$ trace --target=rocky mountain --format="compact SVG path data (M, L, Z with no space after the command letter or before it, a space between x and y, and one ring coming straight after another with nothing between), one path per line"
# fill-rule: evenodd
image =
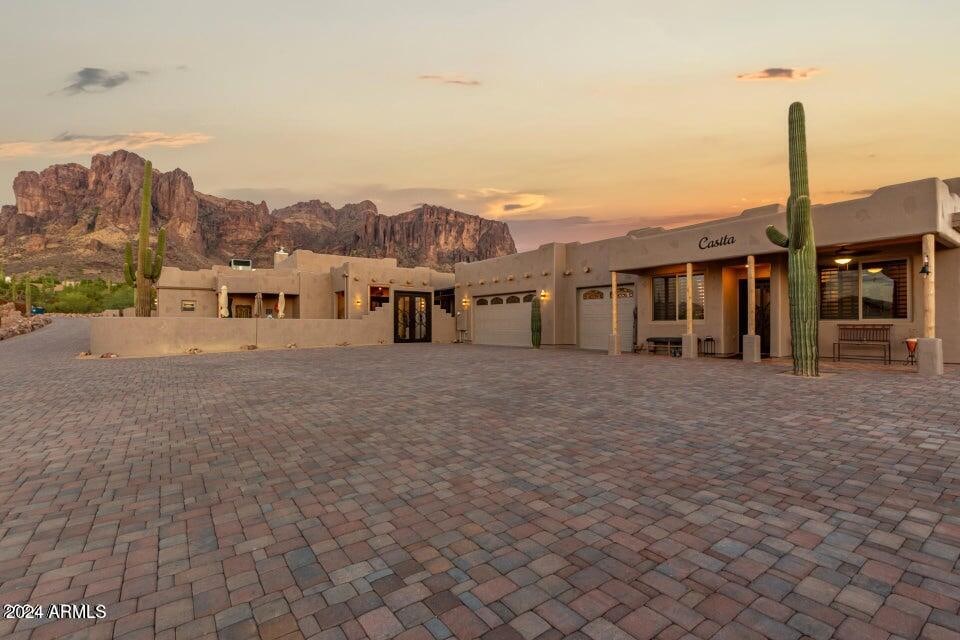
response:
M166 227L168 235L167 265L196 269L240 257L253 258L255 266L271 266L273 252L279 247L308 249L319 252L376 257L396 257L403 266L425 265L449 270L456 261L478 260L517 252L507 224L429 204L397 215L380 215L375 204L367 200L338 208L316 199L271 211L267 204L221 198L196 191L191 177L180 169L164 172L153 170L153 225ZM116 278L121 272L123 245L136 235L144 158L120 149L109 155L94 155L89 169L77 163L54 165L40 172L22 171L13 182L16 204L0 207L0 258L8 272L49 271L65 276L101 274Z

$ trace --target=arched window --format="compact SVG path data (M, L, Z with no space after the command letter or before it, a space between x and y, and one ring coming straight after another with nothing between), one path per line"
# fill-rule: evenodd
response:
M599 300L604 299L604 292L600 290L596 289L589 289L582 294L582 300Z
M495 305L503 304L504 302L503 298L499 297L493 297L490 302L490 304Z
M535 294L529 293L525 295L524 295L522 299L522 302L526 303L528 302L532 302L534 295Z
M627 287L618 287L618 291L617 298L630 298L634 297L634 293L632 289Z
M520 302L520 298L518 296L512 295L514 296L508 296L506 299L506 304L513 304L518 303Z
M481 298L477 300L476 305L481 306L485 306L489 304L487 299L483 298Z

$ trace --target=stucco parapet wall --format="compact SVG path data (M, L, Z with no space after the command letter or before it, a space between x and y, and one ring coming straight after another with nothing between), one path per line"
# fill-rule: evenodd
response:
M164 266L157 284L159 288L207 289L212 290L216 287L217 276L214 270L210 269L206 269L193 271L183 270L176 267Z
M232 271L219 273L216 285L216 290L225 285L230 293L260 293L277 294L281 292L292 295L299 294L300 284L299 272L268 270L259 270L257 271Z
M814 206L812 211L817 246L834 246L918 236L925 233L937 233L941 242L949 246L960 246L960 234L952 226L952 213L960 210L960 196L951 192L946 183L936 178L883 187L864 198ZM626 271L687 262L700 262L786 252L766 239L765 228L772 224L786 233L786 213L778 207L769 206L745 211L738 216L672 229L645 229L607 241L611 270Z
M293 344L298 348L310 348L353 345L374 345L392 342L392 305L386 305L360 319L340 320L326 319L308 320L189 318L176 317L160 318L92 318L90 322L90 353L94 356L110 353L123 357L182 355L195 348L207 353L240 351L249 345L256 345L258 349L281 349Z

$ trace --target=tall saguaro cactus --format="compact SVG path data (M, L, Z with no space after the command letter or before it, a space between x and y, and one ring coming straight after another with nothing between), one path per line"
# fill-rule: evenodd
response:
M154 283L159 279L162 269L165 250L165 228L158 231L156 254L149 248L152 205L152 162L146 161L144 171L139 228L137 261L134 265L132 244L128 242L126 246L124 275L127 284L136 288L135 311L137 317L149 317L151 314Z
M787 235L783 234L772 225L767 227L766 233L771 242L788 249L788 288L794 375L811 377L819 376L818 325L819 315L817 260L809 190L804 108L800 101L790 105L788 118L789 132L789 167L791 192L787 202Z
M535 294L531 302L531 335L533 348L539 349L541 345L541 335L542 331L541 320L541 305L539 299Z

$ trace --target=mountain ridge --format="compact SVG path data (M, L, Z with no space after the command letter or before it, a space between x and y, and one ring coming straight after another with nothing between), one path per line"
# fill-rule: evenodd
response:
M271 210L265 201L256 203L197 192L190 174L178 168L165 172L154 169L152 203L152 228L166 227L168 236L167 265L190 269L225 263L231 257L251 258L257 267L270 267L276 248L307 249L319 252L372 257L395 257L402 266L427 266L448 270L458 261L471 261L515 253L516 247L506 223L430 204L392 215L382 215L370 199L337 207L318 198ZM50 271L65 276L100 275L112 277L121 273L123 245L136 236L144 159L131 151L119 150L93 156L89 168L77 163L55 164L41 171L20 171L13 183L16 204L0 206L0 257L9 272Z

